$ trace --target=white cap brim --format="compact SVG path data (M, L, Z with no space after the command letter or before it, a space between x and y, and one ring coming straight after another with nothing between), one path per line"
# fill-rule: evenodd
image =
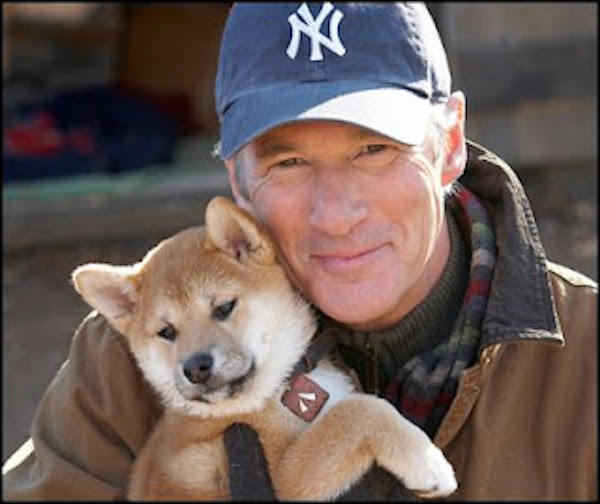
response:
M404 89L392 88L364 90L338 96L309 109L297 117L294 121L309 120L327 120L340 121L352 124L372 130L399 142L411 145L418 145L424 140L430 115L430 104L427 99L418 97L415 93Z

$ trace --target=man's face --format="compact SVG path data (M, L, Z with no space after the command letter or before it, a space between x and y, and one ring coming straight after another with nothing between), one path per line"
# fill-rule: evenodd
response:
M248 190L245 195L236 194L239 203L246 207L263 222L277 243L282 260L291 279L306 297L330 317L357 329L370 330L388 327L405 315L426 296L440 276L449 255L449 240L445 224L441 168L434 165L433 154L425 147L404 145L359 127L337 122L312 121L284 125L271 130L248 145L240 152L238 160L241 181L237 179L231 161L228 165L232 177Z

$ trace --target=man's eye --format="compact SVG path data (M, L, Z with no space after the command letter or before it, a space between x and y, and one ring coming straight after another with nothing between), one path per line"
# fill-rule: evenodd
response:
M371 144L362 146L354 158L353 161L356 166L368 168L379 167L383 167L389 165L394 159L399 152L395 146L387 144Z
M303 164L303 160L300 158L291 158L278 162L276 166L281 167L289 167L296 166L302 164Z
M360 154L364 154L368 155L377 154L382 152L389 148L388 146L381 144L372 144L366 146L362 148Z

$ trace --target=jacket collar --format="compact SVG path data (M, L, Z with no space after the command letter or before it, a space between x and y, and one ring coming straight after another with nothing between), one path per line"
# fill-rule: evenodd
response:
M491 152L474 142L467 141L468 159L466 169L459 181L480 197L493 218L497 245L497 259L485 316L482 327L483 334L482 347L502 342L521 340L536 340L564 345L564 340L556 312L545 255L530 204L518 177L508 164Z

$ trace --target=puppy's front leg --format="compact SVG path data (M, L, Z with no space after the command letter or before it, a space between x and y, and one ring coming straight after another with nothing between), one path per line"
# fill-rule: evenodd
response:
M273 474L274 483L280 500L325 500L335 498L343 493L364 474L374 461L402 480L405 486L420 495L428 497L448 495L457 488L452 468L438 448L434 445L423 431L400 415L390 403L376 396L353 394L338 403L322 418L308 428L288 449Z

